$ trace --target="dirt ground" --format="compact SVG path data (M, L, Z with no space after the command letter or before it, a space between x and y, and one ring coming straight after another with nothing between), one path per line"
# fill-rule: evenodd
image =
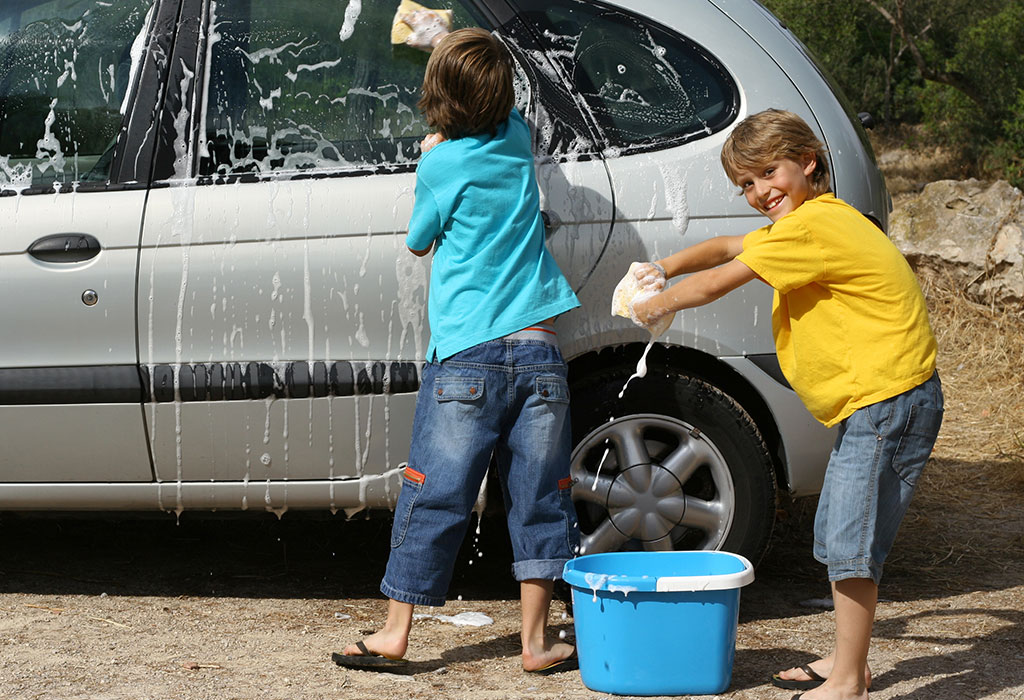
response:
M386 609L376 588L386 562L388 522L265 517L243 520L184 515L179 524L172 517L138 521L0 518L0 700L266 700L414 698L605 698L584 686L577 671L543 678L522 673L518 657L518 590L508 574L508 550L501 526L485 519L479 535L464 546L447 607L426 613L483 612L493 624L466 628L432 617L414 623L407 676L343 670L330 662L330 653L380 626ZM1019 319L971 305L935 280L924 280L941 349L939 364L947 394L947 413L938 445L886 569L870 660L875 675L871 698L926 700L1024 699L1024 393L1021 378L1024 326ZM742 592L732 685L722 698L787 700L792 696L765 683L773 671L829 651L833 613L816 605L829 594L822 570L809 555L814 499L782 504L771 550L757 569L757 580ZM572 620L561 601L553 606L551 626L573 638ZM622 645L643 643L643 639L620 639Z

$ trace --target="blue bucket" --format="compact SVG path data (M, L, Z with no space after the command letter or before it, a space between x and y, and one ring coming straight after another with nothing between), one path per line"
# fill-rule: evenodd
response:
M717 694L725 691L730 684L735 651L740 588L754 580L752 564L742 556L720 551L681 551L673 552L626 552L586 555L567 562L562 577L571 586L576 637L582 681L591 690L623 695L676 695Z

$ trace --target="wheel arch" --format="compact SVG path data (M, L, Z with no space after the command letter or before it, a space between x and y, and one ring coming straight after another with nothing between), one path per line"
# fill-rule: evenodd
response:
M665 364L684 371L714 386L735 400L750 416L764 440L771 458L777 484L784 489L789 483L785 446L777 423L768 405L760 393L744 376L724 362L709 354L689 347L656 343L648 354L647 365ZM570 386L576 384L590 374L612 366L636 367L646 346L642 343L628 343L587 352L568 361Z

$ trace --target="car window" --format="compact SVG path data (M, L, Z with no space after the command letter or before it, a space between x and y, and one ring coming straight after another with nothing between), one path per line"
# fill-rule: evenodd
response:
M125 110L125 99L133 72L141 57L144 29L153 0L19 0L0 2L0 190L23 190L30 187L62 188L83 181L107 181L113 152Z
M722 129L736 117L739 92L721 64L698 44L650 21L594 2L578 0L516 0L526 23L536 27L538 38L585 101L603 131L610 147L626 147L668 145L698 138Z
M205 139L198 174L217 177L248 173L288 173L387 166L412 162L419 154L419 142L429 130L416 106L428 54L389 40L397 3L321 0L279 2L272 0L236 0L215 3L211 16L208 87L204 102ZM437 9L452 9L454 28L483 25L461 2L445 1L430 3Z

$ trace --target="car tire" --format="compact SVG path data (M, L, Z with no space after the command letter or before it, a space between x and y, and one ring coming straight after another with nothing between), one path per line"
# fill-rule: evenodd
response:
M776 481L772 461L757 426L740 404L710 383L668 367L653 365L645 378L634 379L619 398L632 368L616 367L591 374L574 385L571 403L574 441L571 468L573 494L580 525L582 554L621 550L717 549L741 554L756 564L767 548L775 518Z

